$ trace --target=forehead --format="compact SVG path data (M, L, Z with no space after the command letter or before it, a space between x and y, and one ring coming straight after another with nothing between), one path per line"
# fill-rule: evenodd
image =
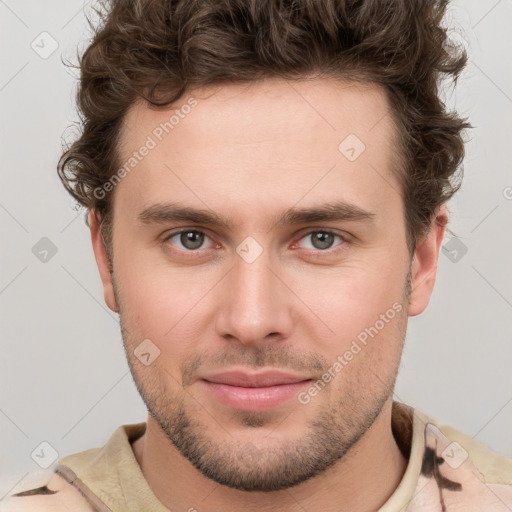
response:
M169 123L162 136L167 135L171 132L194 136L188 142L201 139L206 144L211 141L229 134L233 143L255 144L265 140L264 134L286 136L286 132L296 131L300 121L309 121L303 128L304 133L314 128L319 130L319 135L331 132L335 140L349 128L354 130L364 139L374 141L381 130L376 131L374 138L369 134L378 123L384 129L393 127L386 93L384 88L374 83L365 83L329 78L294 81L277 78L267 78L259 81L236 83L225 83L198 88L190 91L173 104L158 110L152 108L144 101L137 102L127 112L122 126L120 139L123 144L136 143L139 135L151 133L158 128L159 123Z
M286 206L306 195L322 200L332 200L334 193L366 195L369 204L379 196L397 202L399 186L393 172L396 133L385 91L375 84L323 79L293 81L274 78L250 83L222 84L192 90L166 109L156 110L141 102L134 105L125 117L120 136L120 151L121 163L127 171L115 192L134 205L146 206L148 202L165 202L169 196L184 198L199 206L201 202L219 205L224 200L256 201L263 205L270 197Z

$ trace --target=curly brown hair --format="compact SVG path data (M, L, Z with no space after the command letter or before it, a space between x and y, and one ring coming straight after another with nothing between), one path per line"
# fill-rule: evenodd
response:
M442 24L449 0L106 0L101 9L94 9L100 20L95 25L89 20L93 33L91 42L79 60L80 80L77 95L77 104L80 116L80 136L64 150L58 164L58 174L68 192L83 206L101 214L103 234L110 254L112 209L111 192L100 198L93 192L112 177L120 165L118 147L121 124L129 108L137 101L146 101L150 108L164 109L195 87L232 82L253 81L271 77L299 80L315 75L375 83L381 85L387 93L399 140L400 167L396 170L401 184L408 245L411 255L419 238L429 231L437 207L446 202L461 186L464 145L462 131L470 126L466 120L447 110L439 95L442 79L451 77L455 83L467 60L465 50L449 46L448 30Z

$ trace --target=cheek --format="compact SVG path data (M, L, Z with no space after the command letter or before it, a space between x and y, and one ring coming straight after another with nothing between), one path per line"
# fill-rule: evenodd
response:
M322 312L318 314L332 331L328 337L320 336L320 329L312 334L316 341L316 350L321 351L329 363L334 374L341 377L334 379L332 391L335 395L342 390L346 391L354 386L362 386L369 389L377 389L388 384L395 374L400 358L407 318L405 314L406 308L403 302L403 294L404 278L400 269L381 271L375 267L373 271L368 267L353 269L341 278L323 281L317 279L316 283L322 286L316 288L316 295L312 293L308 296L316 303L310 302L311 308Z
M169 265L152 262L148 263L132 254L130 258L118 258L115 268L116 282L119 288L118 292L122 307L123 322L129 334L128 342L135 345L144 339L149 338L167 355L179 358L180 353L184 353L190 349L190 344L199 340L201 331L206 328L201 319L205 317L205 308L208 304L208 293L218 279L211 271L207 272L182 268L170 268Z
M327 327L332 339L345 340L353 338L362 330L373 325L379 319L379 315L384 314L396 303L402 305L406 270L400 266L393 266L389 259L380 254L375 263L367 261L343 266L336 269L331 268L297 273L289 279L297 296L302 299L315 315L310 315L318 324L324 335ZM397 306L388 316L395 315Z

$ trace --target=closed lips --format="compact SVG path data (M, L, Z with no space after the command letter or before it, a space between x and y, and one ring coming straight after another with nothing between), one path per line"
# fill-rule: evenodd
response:
M249 374L241 372L225 372L203 377L203 380L213 383L228 385L232 386L252 388L267 387L297 383L312 380L306 376L300 376L278 372L269 372L257 374Z

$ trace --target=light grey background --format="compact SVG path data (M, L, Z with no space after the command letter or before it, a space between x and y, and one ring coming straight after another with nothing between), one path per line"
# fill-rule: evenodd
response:
M87 30L82 2L66 0L27 1L0 0L1 61L0 65L1 173L0 204L1 245L0 296L1 355L0 360L0 498L18 483L21 488L39 467L30 455L45 440L62 456L104 444L117 425L146 420L145 408L135 388L125 360L117 318L103 303L102 289L83 216L61 185L56 173L62 133L75 120L74 103L75 80L61 62L61 55L75 61L76 46L83 47ZM512 2L508 0L462 0L454 3L448 21L466 39L471 60L454 94L447 92L447 102L469 117L475 128L469 133L464 186L449 206L452 213L451 227L468 252L455 263L444 254L440 255L437 285L427 312L411 320L395 398L417 407L436 418L461 429L503 455L512 457L512 172L511 168L512 104ZM44 263L31 250L42 237L50 239L58 251ZM52 55L39 55L51 50L51 37L60 45Z

